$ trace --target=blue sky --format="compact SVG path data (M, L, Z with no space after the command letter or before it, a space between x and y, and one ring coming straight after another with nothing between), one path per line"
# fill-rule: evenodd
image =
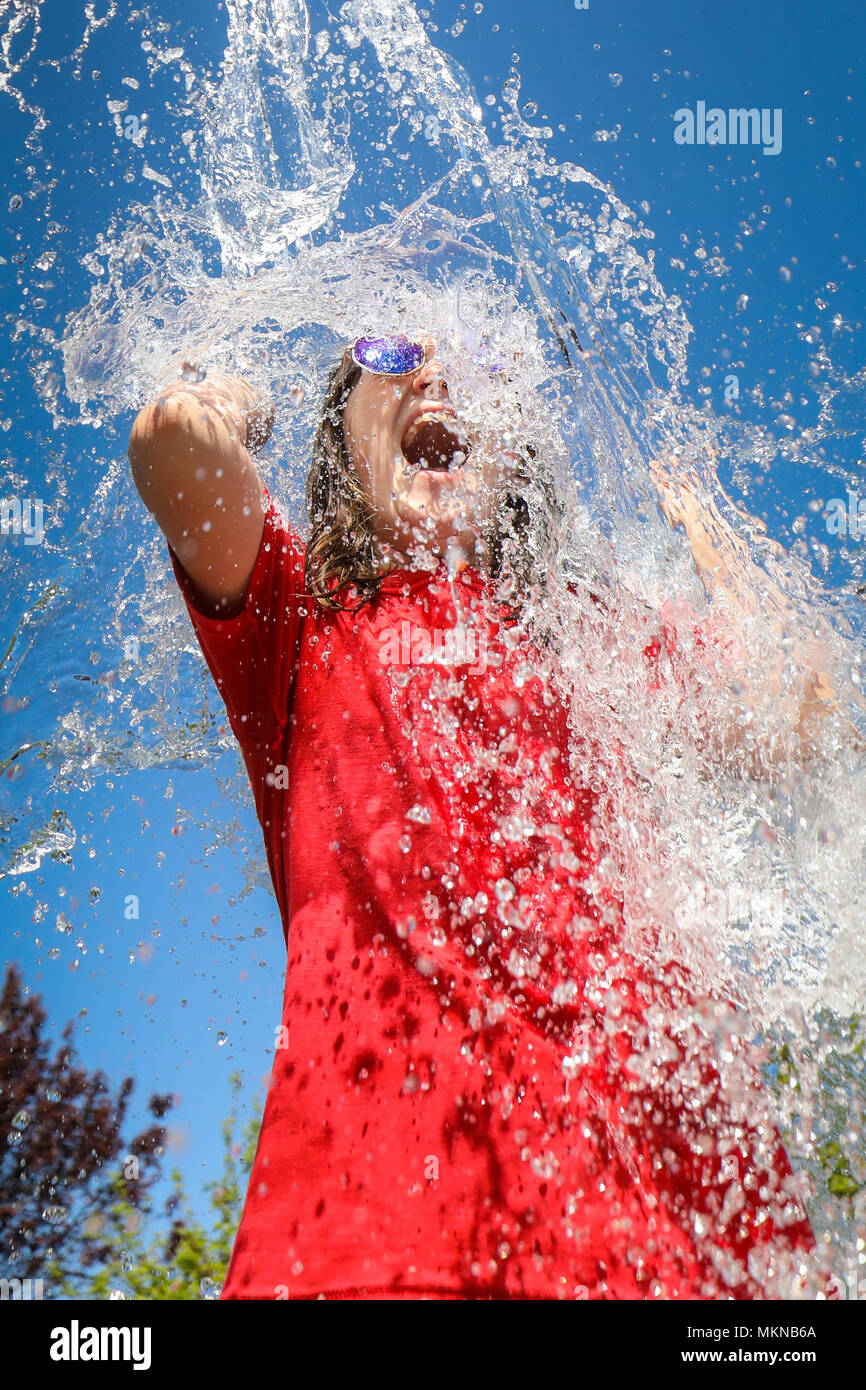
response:
M815 419L801 325L824 323L836 363L851 375L862 359L863 155L862 7L853 0L831 0L819 9L803 0L699 6L681 0L600 2L578 11L569 0L485 0L483 9L446 0L427 7L435 41L463 65L482 101L518 69L522 103L537 103L538 122L552 125L551 155L583 164L614 187L655 232L656 272L668 290L680 293L693 328L690 381L724 411L724 377L737 358L744 417L773 422L771 402L789 388L806 403L793 410L801 427ZM261 854L261 836L236 753L204 768L181 758L171 767L95 769L82 791L51 792L52 777L31 752L17 759L22 775L2 778L1 815L32 817L40 798L75 829L70 852L0 880L5 960L18 960L29 988L43 995L56 1035L75 1016L80 1057L115 1081L134 1075L137 1119L152 1091L178 1094L170 1152L195 1189L220 1168L219 1125L228 1108L230 1072L242 1070L248 1107L265 1082L280 1012L285 953L274 899L263 885L243 891L243 844ZM149 80L140 45L143 22L126 14L93 34L76 78L72 54L84 34L83 6L46 0L36 53L13 84L50 119L37 148L27 142L33 118L3 95L0 294L7 332L3 360L0 450L17 490L42 488L53 509L47 546L27 548L17 536L0 543L0 564L7 597L0 622L0 652L18 634L0 674L0 762L26 743L55 736L86 682L108 677L93 703L121 750L128 710L98 703L107 690L128 691L111 594L131 546L151 523L128 480L119 486L110 528L90 530L90 491L124 453L132 415L92 428L71 424L55 431L33 388L34 339L27 330L10 345L10 329L22 317L61 332L66 315L85 303L92 279L80 260L131 197L149 201L156 187L141 176L141 157L117 139L106 100L132 94L122 77L141 82L129 109L149 112L148 158L158 167L172 73ZM751 147L677 146L673 138L675 110L698 103L783 110L783 145L777 157ZM830 495L822 474L785 464L756 480L750 504L785 543L810 497ZM224 10L190 0L182 7L149 7L195 68L218 61L223 47ZM195 660L186 655L164 697L179 719L217 697ZM52 624L22 625L22 616L51 582L61 585ZM854 422L850 439L837 441L838 460L850 466L863 452ZM140 919L126 921L123 902L131 892L140 898ZM215 831L234 822L231 843L215 849ZM708 275L705 259L719 255L730 269ZM853 573L832 554L830 580ZM58 912L72 923L71 935L54 930ZM33 264L52 249L58 256L46 270ZM61 397L62 414L72 421L79 412Z

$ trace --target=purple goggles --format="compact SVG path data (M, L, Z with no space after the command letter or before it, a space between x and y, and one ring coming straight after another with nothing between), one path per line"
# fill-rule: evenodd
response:
M376 337L360 337L354 341L351 352L352 361L362 369L378 374L397 376L407 375L418 371L426 360L425 345L408 338L403 334L393 334ZM504 363L497 361L485 362L486 371L496 373L505 370Z
M353 345L351 354L353 362L358 366L373 373L397 376L405 375L418 371L425 361L425 350L423 344L413 341L401 334L378 337L359 337Z

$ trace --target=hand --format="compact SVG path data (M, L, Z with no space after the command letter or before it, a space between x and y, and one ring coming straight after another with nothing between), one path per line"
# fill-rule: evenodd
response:
M677 474L668 460L656 459L650 461L650 472L660 492L660 507L671 527L682 525L688 538L695 566L706 584L720 585L747 611L754 611L754 598L750 576L751 565L747 543L734 532L719 510L714 498L709 494L693 470L685 469L676 460ZM731 503L737 514L755 528L765 531L764 524Z
M274 401L258 390L244 377L215 370L209 371L199 380L194 379L195 364L188 359L183 359L180 365L182 373L189 373L170 381L160 389L159 396L161 400L184 395L192 396L198 403L214 411L227 423L233 426L245 447L251 452L256 452L263 447L270 435L274 419Z

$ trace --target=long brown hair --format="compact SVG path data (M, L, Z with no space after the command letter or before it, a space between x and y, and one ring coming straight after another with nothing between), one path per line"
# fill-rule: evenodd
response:
M352 360L348 347L330 371L321 416L312 444L312 461L305 491L312 533L306 550L305 589L322 607L333 610L353 610L374 598L385 573L377 560L373 522L375 511L348 456L342 415L347 401L363 370ZM527 471L515 474L515 484L523 483L541 496L543 515L534 519L523 488L506 491L492 533L486 537L491 576L498 579L508 572L512 594L528 597L532 587L544 586L546 565L537 552L562 512L548 480L541 481L535 468L536 450L526 444L521 455ZM354 592L350 603L340 597L349 586Z

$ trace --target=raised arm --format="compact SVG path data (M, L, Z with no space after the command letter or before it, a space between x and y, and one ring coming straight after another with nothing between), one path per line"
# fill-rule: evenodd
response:
M660 491L662 510L672 526L683 525L696 567L708 594L721 593L733 614L745 619L755 612L756 598L748 580L749 560L747 547L725 522L711 498L700 500L701 488L694 477L675 476L662 461L654 461L653 474ZM818 636L796 645L788 638L783 596L764 593L765 614L779 637L778 649L763 672L763 682L776 703L782 725L786 722L795 734L798 760L808 765L820 747L823 726L828 717L840 713L831 675L826 668L831 662L826 646ZM753 775L760 777L777 764L783 747L778 743L755 745L749 712L758 694L742 678L737 681L737 694L731 705L732 719L726 728L715 730L716 738L725 752L745 751ZM840 732L844 741L862 753L866 746L856 727L847 718ZM797 673L799 689L783 695L785 668L792 665Z
M200 384L180 379L169 384L136 416L127 450L137 489L193 583L200 610L212 617L232 617L242 609L248 584L260 545L264 521L262 485L250 453L261 447L269 436L273 415L272 408L243 378L211 372Z

